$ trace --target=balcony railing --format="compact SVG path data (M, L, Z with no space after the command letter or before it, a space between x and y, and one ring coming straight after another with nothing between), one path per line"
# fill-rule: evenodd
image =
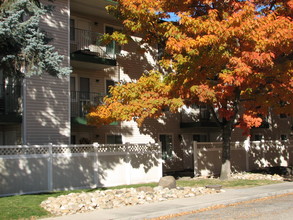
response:
M95 106L102 104L104 96L106 96L99 93L95 93L78 91L71 91L71 117L85 117L87 113L88 114L90 107Z
M0 115L20 114L21 112L21 86L10 85L6 85L0 84Z
M115 59L116 57L116 53L120 52L120 48L115 42L111 42L111 43L105 46L101 45L101 38L102 34L99 33L86 30L74 28L70 28L70 38L71 42L70 47L70 51L71 53L79 51L86 53L90 55L95 55L102 58L111 59Z
M218 126L216 122L213 120L210 112L207 108L206 106L192 106L194 107L190 107L186 110L183 110L181 113L181 122L180 124L181 128L201 127L216 127Z

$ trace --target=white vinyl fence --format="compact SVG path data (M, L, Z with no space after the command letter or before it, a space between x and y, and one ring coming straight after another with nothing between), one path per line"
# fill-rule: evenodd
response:
M138 144L102 145L94 144L92 145L45 145L23 146L0 146L0 196L29 193L45 192L59 190L64 190L86 188L107 187L112 186L151 182L157 182L162 176L162 154L160 144Z
M235 142L231 143L231 161L232 171L250 171L255 170L260 168L278 166L293 166L293 145L288 141L263 141L253 141ZM194 142L194 173L196 176L203 175L203 176L216 175L220 174L221 166L222 142Z

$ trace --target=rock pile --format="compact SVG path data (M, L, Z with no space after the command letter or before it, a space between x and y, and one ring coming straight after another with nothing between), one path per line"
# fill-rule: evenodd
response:
M51 197L41 203L42 207L54 215L66 215L85 212L94 210L115 208L123 206L137 205L149 203L157 202L179 198L184 198L193 197L199 195L222 192L224 190L216 190L212 188L200 187L195 188L187 187L176 187L173 182L174 180L168 177L161 180L161 184L167 186L159 186L154 188L150 187L129 188L108 190L99 190L89 193L72 193L67 195L63 195L55 198ZM260 174L248 173L242 172L244 173L238 173L232 174L232 179L266 180L272 180L281 181L285 179L278 175ZM189 178L191 177L184 177L179 180L194 180L203 178L204 177Z
M282 181L285 179L281 176L276 174L272 175L268 174L252 173L248 173L244 172L242 173L238 173L232 174L231 178L234 179L239 179L256 180L269 180Z
M203 187L194 188L188 187L177 187L172 189L164 188L159 186L154 188L149 187L131 188L118 189L108 190L98 190L94 192L88 193L72 193L67 195L63 195L55 198L51 197L41 203L42 207L51 213L55 215L66 215L85 212L94 210L105 209L118 208L116 207L135 205L150 203L163 201L172 199L193 197L198 195L216 193L221 192L221 190L208 189Z

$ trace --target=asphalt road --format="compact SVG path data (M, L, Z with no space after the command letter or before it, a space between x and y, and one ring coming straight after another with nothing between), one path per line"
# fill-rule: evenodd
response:
M270 220L289 220L293 219L293 194L283 194L283 195L268 197L260 199L243 202L230 205L226 206L217 206L202 210L197 211L193 214L183 213L178 213L178 216L170 219L181 219L185 220L193 219L191 220L200 219L215 219L219 220L224 219L247 219Z

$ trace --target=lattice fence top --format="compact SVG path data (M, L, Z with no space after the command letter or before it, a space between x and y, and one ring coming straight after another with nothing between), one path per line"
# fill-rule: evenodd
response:
M95 151L95 147L92 145L70 145L58 146L54 145L52 148L52 153L54 154L58 154L75 153L94 153Z
M51 154L49 153L56 154L68 154L89 153L125 153L129 152L138 153L144 153L151 152L155 151L160 152L161 148L159 144L111 144L97 145L44 145L36 146L38 145L26 146L0 146L0 155L34 155Z
M0 146L0 155L35 155L48 154L49 152L49 147L47 146Z
M222 148L223 143L221 142L197 142L198 149L199 148ZM245 146L244 142L231 142L231 145L230 145L232 149L235 149L244 148Z
M290 141L283 141L275 140L271 140L269 141L251 141L247 142L250 148L260 147L264 148L268 148L272 147L272 148L288 146L286 147L293 147L293 146ZM197 148L204 148L208 149L217 148L222 148L223 143L221 142L197 142ZM231 142L231 146L230 144L231 149L245 149L246 145L244 141L240 141L242 142Z
M160 149L160 145L156 144L135 144L117 145L111 145L105 144L107 145L101 145L97 147L97 151L100 152L132 152L143 153L151 151L159 151Z

